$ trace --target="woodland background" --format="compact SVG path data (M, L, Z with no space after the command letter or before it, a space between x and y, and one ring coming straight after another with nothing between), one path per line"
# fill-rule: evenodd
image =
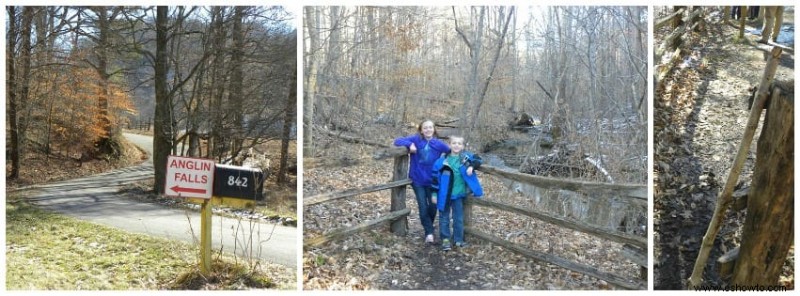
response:
M647 179L647 76L647 7L346 7L303 7L304 197L381 184L392 177L391 160L372 158L391 146L393 139L416 132L416 124L431 118L443 138L456 133L465 134L469 150L481 153L487 163L496 167L570 179L644 184ZM607 282L552 265L539 263L478 239L470 247L443 255L437 246L423 246L416 202L407 189L408 235L396 236L381 228L304 250L304 289L612 289ZM481 208L473 217L481 230L537 250L586 264L628 278L638 277L638 266L618 257L621 246L521 215ZM504 181L485 174L480 179L490 200L537 210L629 233L642 234L647 209L609 197L562 193ZM389 196L385 191L361 194L351 199L304 207L304 240L375 219L389 212ZM529 170L540 160L549 160L567 171L554 169ZM607 171L599 174L594 165L584 166L589 158Z
M13 181L33 153L44 153L46 159L73 160L79 164L90 160L119 158L120 152L120 133L123 128L138 126L143 122L153 126L156 164L164 162L167 154L211 158L219 162L240 164L248 158L265 155L267 141L278 140L281 152L271 153L280 162L277 175L280 182L286 182L290 168L288 146L295 136L296 111L296 31L291 25L292 16L281 7L65 7L61 6L33 7L7 6L6 11L8 21L6 57L6 116L8 175ZM156 170L156 189L163 186L163 171Z

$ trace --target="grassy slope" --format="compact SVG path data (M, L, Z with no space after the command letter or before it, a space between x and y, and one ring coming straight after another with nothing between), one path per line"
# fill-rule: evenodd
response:
M40 210L25 204L7 204L7 223L6 227L7 245L7 289L157 289L164 288L184 269L196 261L195 253L189 245L142 235L136 235Z
M216 272L206 280L198 280L197 261L197 246L175 241L134 234L44 211L21 202L7 203L6 243L7 271L6 281L8 290L45 289L70 290L168 289L237 289L262 288L295 289L293 269L272 266L255 268L256 272L244 266L231 264L235 259L225 257L214 263ZM265 271L264 268L285 269ZM279 276L270 278L266 273Z

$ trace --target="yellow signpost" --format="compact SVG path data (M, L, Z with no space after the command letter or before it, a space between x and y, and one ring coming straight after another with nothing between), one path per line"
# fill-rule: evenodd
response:
M219 164L215 164L213 160L169 155L167 164L165 195L188 199L187 201L201 205L200 254L200 267L202 274L209 275L212 269L211 254L212 246L211 242L212 210L212 205L224 205L237 208L254 208L257 200L263 199L263 181L265 176L260 169L246 168Z
M202 201L201 210L201 244L200 242L201 272L205 275L211 274L211 231L212 225L211 221L212 217L212 207L210 201L206 199Z
M201 272L205 275L210 274L211 268L211 252L212 248L211 243L212 215L212 205L224 205L239 208L251 208L255 206L255 201L249 200L244 200L236 198L227 198L214 196L210 199L194 198L187 198L187 201L201 205L201 222L200 245L200 264Z

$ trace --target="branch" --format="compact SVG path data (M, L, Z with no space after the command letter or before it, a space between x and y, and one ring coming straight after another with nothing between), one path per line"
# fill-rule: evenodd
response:
M554 98L546 88L537 80L536 82L538 86L542 89L551 100L555 100Z
M312 130L317 131L330 136L339 138L347 142L353 143L364 144L385 148L392 148L395 147L384 143L375 142L367 140L349 136L343 135L340 133L333 132L325 129L322 129L315 127Z
M470 50L470 53L472 53L473 47L472 45L463 31L459 28L458 23L458 22L455 11L455 7L453 5L452 9L455 23L455 29L457 33L461 36L463 40L466 44Z

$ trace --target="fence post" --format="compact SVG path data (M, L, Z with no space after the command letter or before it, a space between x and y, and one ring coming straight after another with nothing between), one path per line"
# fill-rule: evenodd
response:
M402 180L408 178L409 155L405 154L394 158L394 167L392 181ZM406 186L399 187L391 188L391 207L390 209L392 212L405 209L406 207ZM391 232L397 235L406 235L408 226L407 216L404 216L391 222Z
M793 243L794 183L793 155L794 151L793 107L794 93L783 95L776 86L773 91L762 127L761 134L758 140L755 166L747 203L747 215L742 231L740 252L734 268L731 284L738 285L767 285L777 283L780 277L783 264ZM779 238L776 234L783 234ZM791 87L787 92L792 92Z
M469 228L472 224L472 214L473 204L472 199L475 197L471 195L464 199L463 204L463 217L464 227L465 229Z

